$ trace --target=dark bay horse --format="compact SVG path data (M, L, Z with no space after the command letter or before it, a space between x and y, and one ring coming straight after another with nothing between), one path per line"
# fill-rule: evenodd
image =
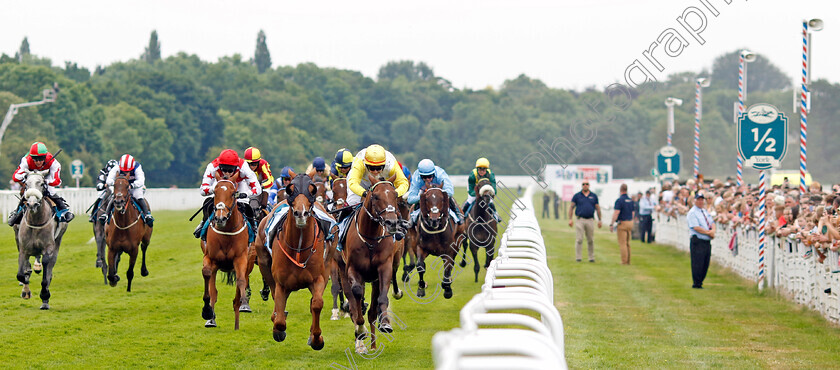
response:
M335 237L331 242L327 243L327 255L326 264L328 269L331 282L331 292L333 299L333 304L331 312L331 320L340 320L343 311L345 317L349 317L349 306L345 308L345 300L340 280L337 261L339 257L339 253L336 248L338 241ZM346 200L348 193L346 178L339 178L334 180L331 187L332 193L329 204L332 205L333 210L341 209L347 207Z
M403 270L402 281L407 282L410 280L410 274L416 266L416 260L417 256L416 251L416 243L417 235L416 228L412 228L407 232L405 237L402 241L403 247L401 255L403 264ZM398 209L402 219L407 220L409 219L411 211L411 205L409 205L405 199L400 198L398 202ZM409 256L408 261L406 260L406 256Z
M97 247L97 254L96 267L101 268L104 280L104 284L108 284L107 246L105 240L105 223L100 221L98 218L106 213L107 203L112 193L110 188L106 187L105 191L105 196L102 200L97 208L92 210L94 219L93 226L94 237Z
M478 282L478 276L480 269L477 252L479 248L485 248L486 254L484 268L488 268L494 257L495 244L497 233L497 223L492 210L490 204L495 195L493 188L488 179L481 179L476 185L474 190L477 197L467 215L465 226L467 237L463 243L463 255L460 264L461 268L466 266L466 251L469 246L474 262L475 282Z
M463 236L463 231L449 215L449 195L437 185L430 185L420 197L419 206L420 211L417 224L417 253L418 257L417 270L419 276L417 296L424 297L426 285L424 278L426 267L425 259L429 255L440 256L444 265L444 276L441 285L444 291L443 296L447 299L451 298L453 294L451 287L451 274Z
M118 264L118 256L124 252L130 256L128 268L126 272L127 282L127 291L130 292L134 274L133 270L137 259L138 249L142 249L141 276L148 276L149 272L146 265L146 252L149 244L153 229L143 221L142 214L133 203L129 179L120 174L114 181L114 211L110 221L105 227L105 241L108 247L108 274L107 278L111 286L115 287L120 278L117 274ZM143 198L136 201L145 201Z
M393 235L397 231L400 221L397 209L397 193L393 183L395 176L387 180L369 176L371 186L358 211L353 215L348 228L344 249L340 253L338 261L340 277L344 292L352 292L348 296L352 320L355 325L356 353L366 353L364 339L367 334L362 309L362 301L364 297L365 283L372 283L371 305L368 311L368 320L372 333L377 323L381 332L389 333L393 331L388 313L389 301L387 293L392 283L396 285L393 269L397 250ZM371 350L376 348L375 337L371 337Z
M29 260L30 256L41 257L43 267L40 297L42 301L41 310L50 310L49 301L51 294L49 289L62 237L67 227L67 223L60 223L55 219L52 204L45 196L47 189L44 178L49 170L28 172L25 181L25 189L23 196L25 207L24 215L20 224L15 226L15 239L19 253L17 280L24 284L21 297L25 299L31 298L31 292L29 288L29 282L32 270Z
M214 306L217 300L216 275L218 270L228 273L229 278L232 271L235 275L236 292L233 301L233 306L235 317L235 330L239 329L240 306L247 304L246 297L248 250L248 241L249 237L245 219L236 204L238 198L237 187L240 178L238 173L231 178L225 177L219 178L214 188L214 211L206 237L206 242L202 241L202 249L204 254L202 273L204 280L204 288L202 316L207 321L204 327L216 327Z
M325 236L321 231L317 220L313 215L314 207L322 207L316 199L317 189L308 175L297 175L286 189L289 213L274 239L270 241L273 258L270 271L274 281L273 292L275 304L272 316L273 326L273 338L279 342L286 338L286 320L285 309L287 300L291 292L306 288L311 292L310 308L312 319L309 338L307 344L315 350L321 350L324 346L324 340L321 335L320 316L323 305L323 295L328 277L328 271L325 266Z

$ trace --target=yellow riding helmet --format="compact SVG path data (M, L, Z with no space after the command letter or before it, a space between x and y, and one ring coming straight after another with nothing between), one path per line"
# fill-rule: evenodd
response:
M250 147L245 150L244 157L245 155L245 160L249 162L255 162L260 160L261 158L261 153L258 148L252 147Z
M477 160L476 163L475 167L478 168L489 168L490 165L489 160L483 157Z
M386 150L380 145L374 144L366 148L364 162L366 165L377 166L384 165L386 161Z

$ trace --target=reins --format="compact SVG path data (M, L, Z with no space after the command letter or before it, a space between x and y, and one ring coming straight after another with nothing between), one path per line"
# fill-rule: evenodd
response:
M426 223L425 218L421 210L420 221L420 225L422 230L428 234L433 234L431 235L442 233L448 229L450 219L449 214L449 210L448 206L444 211L445 215L445 221L444 225L440 229L434 230L430 230L426 227ZM426 191L437 190L443 193L443 190L439 188L432 188Z

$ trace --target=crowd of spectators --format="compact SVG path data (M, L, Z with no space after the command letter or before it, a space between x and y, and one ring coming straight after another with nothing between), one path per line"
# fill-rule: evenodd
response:
M825 256L825 250L836 251L840 245L840 214L837 210L840 205L840 184L834 184L831 189L825 189L816 181L812 182L805 193L799 193L798 184L791 184L786 178L784 183L775 185L768 189L766 199L766 207L767 217L766 234L800 241L817 253L821 263ZM694 204L694 195L699 191L703 192L706 201L706 208L718 226L718 230L735 228L748 229L758 228L759 216L758 211L759 185L736 186L732 178L725 181L716 179L711 182L697 182L689 180L682 184L665 182L657 197L654 192L650 200L656 203L655 210L658 217L675 217L686 214ZM633 196L638 202L644 195L640 193Z

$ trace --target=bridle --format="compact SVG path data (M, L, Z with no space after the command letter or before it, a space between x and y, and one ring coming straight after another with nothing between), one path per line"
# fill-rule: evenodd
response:
M362 235L357 225L356 229L357 233L360 238L367 246L371 251L376 247L372 244L367 242L367 240L371 240L376 243L383 239L394 235L386 232L385 220L383 216L390 213L394 213L399 220L400 216L395 206L390 204L378 212L375 209L373 214L368 207L368 203L372 203L372 195L375 188L381 184L388 184L395 192L396 190L394 186L390 181L378 181L370 187L367 200L362 203L362 208L370 219L379 225L381 231L381 235L377 237L371 237ZM355 222L358 226L358 213L357 213Z
M448 228L450 219L449 214L448 204L446 204L444 210L439 210L436 206L431 208L428 213L424 215L421 209L420 225L422 230L428 234L436 234L444 232ZM426 219L429 218L432 212L442 212L441 218L445 219L443 226L438 229L427 226L428 221L427 223ZM431 188L425 191L427 192L423 194L424 198L428 192L435 190L439 191L443 196L444 192L441 188Z
M130 188L131 184L128 181L128 177L122 175L117 176L117 180L122 179L126 180L127 184L127 188L125 198L125 203L121 209L117 209L121 214L125 214L132 200L132 196ZM115 188L114 195L114 207L116 210L117 206L116 199L118 195L122 195L122 193L117 193ZM129 226L128 227L132 226L133 224ZM115 223L116 226L116 220Z
M227 214L220 217L213 217L212 223L215 224L221 222L224 224L229 220L233 213L233 208L236 202L236 194L234 191L234 195L232 199L234 204L232 206L228 206L225 202L221 201L214 206L215 210L220 211L227 211ZM235 190L237 185L230 180L223 179L218 181L215 187L218 187L220 184L225 182L230 184Z
M40 208L43 201L47 201L45 199L47 192L47 187L46 183L42 178L42 182L39 190L41 194L41 199L37 201L36 205L34 207L30 206L28 202L26 202L26 210L27 214L34 208ZM52 207L48 207L51 214L44 223L39 225L35 225L29 224L28 219L26 224L28 228L35 229L42 229L48 225L51 221L55 213L52 211ZM25 196L25 189L28 189L28 186L24 188L24 198Z

